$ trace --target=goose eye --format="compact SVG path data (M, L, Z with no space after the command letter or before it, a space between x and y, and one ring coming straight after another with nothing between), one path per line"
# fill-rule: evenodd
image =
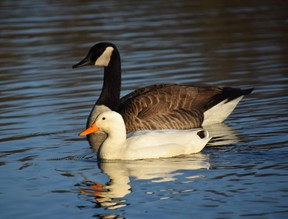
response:
M105 116L104 118L103 116L102 120L106 120Z

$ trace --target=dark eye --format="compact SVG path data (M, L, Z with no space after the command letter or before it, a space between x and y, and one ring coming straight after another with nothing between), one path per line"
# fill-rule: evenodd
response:
M106 120L106 118L104 117L102 117L102 120Z

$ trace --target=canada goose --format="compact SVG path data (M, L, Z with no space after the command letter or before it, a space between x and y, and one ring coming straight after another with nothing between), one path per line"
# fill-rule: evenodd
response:
M109 42L102 42L93 46L83 60L73 66L75 68L88 65L92 65L104 67L104 79L102 91L87 120L87 127L90 127L100 113L109 110L113 110L118 112L123 116L126 126L127 133L138 130L165 129L189 129L222 122L229 116L244 95L250 94L253 89L243 89L227 87L220 88L212 86L202 85L192 86L194 85L160 84L156 84L135 90L120 99L121 81L121 63L119 51L115 45ZM93 133L87 137L93 149L97 151L99 147L106 137L106 135Z
M96 132L101 131L105 132L108 136L98 151L98 158L108 160L114 159L119 160L135 160L139 159L162 158L173 157L185 154L197 153L202 150L211 138L209 138L208 132L200 128L191 130L175 130L171 129L167 130L151 130L144 132L138 131L141 132L126 139L126 129L124 121L121 115L114 111L107 111L100 114L89 128L80 133L80 135L87 135Z

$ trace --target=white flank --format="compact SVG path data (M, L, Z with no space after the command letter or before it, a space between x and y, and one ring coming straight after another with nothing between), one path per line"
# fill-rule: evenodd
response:
M208 110L204 112L204 120L202 124L204 126L220 123L224 121L232 112L235 108L239 102L243 97L244 96L240 96L240 97L226 103L226 100L224 100L211 108Z
M95 66L100 66L107 67L110 61L111 56L114 49L114 48L110 46L108 47L107 47L103 53L95 62Z
M177 130L169 130L163 131L151 130L148 132L138 135L133 136L127 139L126 136L126 130L124 120L120 114L112 111L105 111L98 116L94 123L96 127L109 135L98 151L98 157L101 159L132 160L171 157L187 154L196 153L200 152L205 146L211 138L209 137L209 133L203 129L193 129L189 131ZM94 130L91 128L80 134L82 135L91 134ZM199 131L203 132L203 135L199 133Z

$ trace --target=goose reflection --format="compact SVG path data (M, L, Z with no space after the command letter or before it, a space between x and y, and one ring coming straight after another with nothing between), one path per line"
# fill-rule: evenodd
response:
M210 137L212 137L213 138L209 141L208 146L223 146L235 144L239 143L240 141L241 136L240 135L235 129L228 125L224 123L218 123L220 124L215 124L207 126L202 127L209 132Z
M209 156L204 154L199 153L197 154L187 155L184 157L180 157L155 160L157 159L132 161L108 161L99 163L99 168L109 177L109 181L104 185L91 180L85 180L80 185L80 193L83 194L92 196L95 198L97 205L110 210L127 206L126 200L122 199L134 190L133 189L130 183L130 179L132 178L136 180L149 180L150 182L157 183L170 181L174 181L178 179L176 176L182 175L181 170L187 170L210 169ZM188 176L184 179L192 181L203 176L195 174L196 175Z

